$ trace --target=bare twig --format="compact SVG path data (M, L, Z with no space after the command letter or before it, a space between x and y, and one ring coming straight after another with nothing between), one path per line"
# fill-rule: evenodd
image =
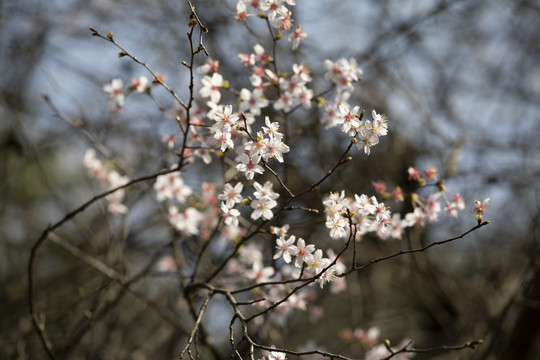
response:
M140 60L132 54L121 45L114 40L112 33L110 33L106 36L102 35L99 31L92 27L89 28L93 35L110 42L114 45L121 50L121 55L126 56L132 59L132 60L146 68L151 74L153 77L154 81L158 83L169 92L180 105L186 109L189 108L180 98L176 92L161 79L159 75L155 72L144 62Z

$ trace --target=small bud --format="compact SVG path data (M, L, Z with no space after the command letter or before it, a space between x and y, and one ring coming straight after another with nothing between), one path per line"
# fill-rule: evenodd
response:
M426 182L424 178L420 178L419 180L418 178L418 183L420 187L422 187L426 185Z
M113 34L114 33L110 32L107 34L107 38L111 40L113 39Z
M384 344L387 350L390 350L388 351L392 352L391 348L391 344L389 340L390 339L385 339L384 342Z
M447 192L445 191L447 190L444 184L444 181L442 180L438 182L437 185L439 189L439 191L443 192Z
M478 223L479 226L481 224L483 219L483 215L479 213L476 215L476 219Z
M224 89L228 89L229 87L229 82L225 80L224 82L223 80L222 87Z
M127 55L125 52L119 52L118 55L119 58L123 57Z
M195 14L191 14L189 24L188 22L188 26L192 28L197 26L199 24L195 16L193 15Z
M355 144L359 141L355 138L351 138L353 139L351 140L353 144Z
M352 156L351 158L350 156L346 158L345 161L351 161L352 160Z
M283 35L282 34L279 30L276 34L276 40L277 40L281 39Z
M266 17L265 16L262 12L259 11L257 15L257 17L262 18Z

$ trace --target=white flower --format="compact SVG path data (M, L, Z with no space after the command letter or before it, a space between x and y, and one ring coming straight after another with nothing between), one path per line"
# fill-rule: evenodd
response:
M273 186L272 182L268 181L265 182L264 186L260 185L256 180L253 184L256 190L253 195L258 199L266 198L274 200L278 198L279 194L272 191Z
M260 199L254 200L251 202L251 206L254 210L250 217L255 220L261 217L264 221L273 218L273 212L270 210L276 206L277 206L277 202L269 198L263 197Z
M307 263L311 261L312 254L315 250L315 246L311 244L307 245L305 243L304 239L300 238L299 238L296 246L298 250L295 261L295 266L300 268L305 261Z
M287 241L283 238L278 238L276 241L276 247L278 251L273 258L276 259L282 256L286 263L291 263L291 255L296 255L299 250L294 244L295 240L295 235L291 235Z
M251 92L250 90L243 88L240 92L240 97L241 101L238 109L242 112L248 111L254 115L258 116L261 112L261 108L267 107L269 103L266 98L262 97L262 92L258 91Z
M300 45L300 41L307 37L307 33L301 29L300 25L298 24L296 29L290 34L288 40L292 42L292 50L296 50L299 46Z
M205 75L202 80L203 86L199 92L202 98L210 97L210 101L215 104L217 104L221 97L220 89L223 85L223 76L216 72L212 74L212 76Z
M218 199L223 201L227 207L232 208L236 203L240 203L243 199L241 193L243 189L243 184L239 182L233 187L229 182L224 185L223 193L218 195Z
M123 83L121 79L115 77L110 84L103 85L103 91L109 93L109 98L114 106L115 111L120 111L124 105L125 97L123 93Z
M342 104L339 107L340 115L338 119L337 123L343 124L342 129L343 132L347 133L351 136L355 136L360 128L361 124L357 117L358 109L359 111L359 106L355 106L351 111L348 106Z
M224 151L229 147L233 149L234 149L234 143L231 138L231 133L227 131L224 131L216 130L214 136L214 138L217 142L220 147L220 151Z
M236 166L237 170L245 173L246 178L249 180L253 179L255 173L263 174L264 170L258 163L260 162L260 156L256 155L254 156L250 156L243 152L236 160L242 162Z
M238 217L240 216L240 212L236 209L229 208L225 203L221 203L221 210L224 217L224 221L225 225L231 225L238 226Z
M147 88L149 83L149 80L144 76L139 76L141 77L132 79L131 84L131 85L136 92L140 94L144 92Z
M258 261L253 263L253 267L252 270L251 270L246 273L246 277L253 280L258 283L264 282L268 282L273 275L274 275L275 271L272 267L263 267L263 263Z
M329 218L326 223L326 227L330 229L330 237L334 238L334 239L346 237L346 230L347 223L343 217L339 214L335 214Z

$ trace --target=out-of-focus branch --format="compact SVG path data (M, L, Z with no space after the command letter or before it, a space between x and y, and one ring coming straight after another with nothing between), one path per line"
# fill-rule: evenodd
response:
M483 339L471 341L465 343L461 345L451 346L444 345L439 347L428 348L424 349L410 348L409 347L414 342L410 341L404 346L401 349L395 350L389 347L391 346L386 346L387 350L392 354L380 359L383 360L387 360L391 359L396 356L403 353L411 353L426 354L440 352L456 351L463 350L468 348L472 349L476 349L476 346L483 344Z
M152 174L133 179L125 184L96 195L74 210L65 215L64 218L52 225L50 225L44 230L31 249L27 268L28 292L28 304L30 313L34 327L38 333L43 346L47 353L50 359L54 359L53 347L46 335L44 322L39 313L34 302L34 264L36 260L37 252L51 233L62 226L95 202L119 190L141 182L154 179L159 176L180 170L179 168L174 168L165 170Z

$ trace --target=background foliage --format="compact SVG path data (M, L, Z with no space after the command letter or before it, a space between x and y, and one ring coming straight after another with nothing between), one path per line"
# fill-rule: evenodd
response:
M294 17L309 34L298 52L279 61L294 61L296 56L308 59L315 78L321 78L324 58L355 57L366 74L353 99L367 109L376 108L388 114L392 134L367 158L358 156L320 191L346 187L350 192L370 190L370 180L383 180L405 187L405 170L409 165L436 166L452 191L460 191L468 201L491 196L490 226L456 243L421 254L385 262L359 274L346 295L319 298L326 316L313 326L304 314L296 314L281 333L271 334L277 343L283 338L293 348L309 341L300 329L311 328L310 338L328 349L354 354L358 345L341 343L334 334L345 328L380 326L383 336L396 341L407 336L423 347L456 344L482 337L486 343L473 352L442 354L438 358L533 359L540 349L540 325L537 321L540 309L539 222L539 189L540 77L539 59L540 7L533 1L366 1L297 1ZM91 144L105 144L112 157L122 159L128 175L151 173L172 156L161 143L161 135L175 126L157 104L172 106L165 92L150 97L127 97L125 113L114 115L107 108L102 86L116 76L128 79L145 74L142 68L127 59L118 59L115 48L90 36L89 26L112 32L125 46L168 77L168 82L185 96L187 75L179 63L190 55L186 35L189 12L184 1L12 1L0 1L0 63L4 70L0 80L0 271L2 304L1 358L42 358L42 349L31 326L26 301L26 266L29 250L44 229L96 193L95 184L87 178L81 164L84 151ZM151 272L137 282L135 291L109 280L58 247L51 236L37 263L39 306L43 309L50 336L68 358L176 358L185 336L176 323L191 320L189 314L177 314L180 298L173 279ZM107 215L102 204L92 207L54 234L122 272L125 264L144 264L170 250L172 236L158 213L152 212L152 194L143 187L127 201L134 209L124 222ZM229 79L235 79L238 89L246 80L235 54L250 51L254 43L266 41L248 32L231 17L234 4L227 1L194 1L201 19L210 29L204 43ZM304 148L318 147L321 151L303 154L313 168L306 173L291 169L290 177L300 186L311 181L310 175L327 170L341 147L336 136L310 124L316 114L307 112L298 122ZM363 261L409 246L415 246L457 235L474 224L473 216L462 216L462 221L445 221L411 233L402 243L367 240L361 244ZM208 331L218 340L223 334L220 304L209 309ZM194 166L187 175L192 184L216 179L220 174L201 173ZM301 232L309 233L309 219L295 219ZM226 343L216 344L229 357Z

